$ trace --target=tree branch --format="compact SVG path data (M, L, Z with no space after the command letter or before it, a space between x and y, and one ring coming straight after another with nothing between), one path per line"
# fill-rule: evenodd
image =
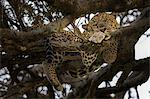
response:
M62 11L63 13L72 15L79 16L82 14L91 13L102 12L100 11L105 12L123 12L123 11L132 9L148 7L150 4L150 2L146 0L120 0L122 1L118 0L69 0L71 1L65 0L56 0L53 2L53 6ZM49 2L48 0L45 1Z

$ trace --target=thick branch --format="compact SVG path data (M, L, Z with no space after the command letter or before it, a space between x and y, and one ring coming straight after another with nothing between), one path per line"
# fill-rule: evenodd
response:
M106 12L106 11L108 12L113 11L113 12L120 11L118 12L122 11L120 12L127 10L138 8L141 8L148 7L150 3L148 2L150 1L144 0L68 0L70 1L66 0L55 0L53 3L55 7L63 12L63 13L75 15L75 16L78 15L89 13L93 13L103 11L101 12ZM45 1L49 2L48 0Z

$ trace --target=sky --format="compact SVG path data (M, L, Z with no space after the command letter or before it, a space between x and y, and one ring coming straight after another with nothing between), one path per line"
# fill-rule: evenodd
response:
M145 58L149 56L150 58L150 37L145 36L147 35L143 35L138 39L140 40L136 43L135 48L135 59L138 59L136 60L143 58ZM150 34L150 29L149 29L144 33L146 34Z

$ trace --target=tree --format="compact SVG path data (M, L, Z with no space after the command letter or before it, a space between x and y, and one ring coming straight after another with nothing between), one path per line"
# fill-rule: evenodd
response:
M77 88L71 92L67 95L66 91L63 92L63 96L67 98L99 98L106 99L111 98L110 94L114 93L116 99L120 99L124 97L126 91L133 87L136 89L138 85L145 83L149 77L149 61L150 57L143 59L139 60L135 60L134 55L134 46L137 41L141 35L147 31L150 26L149 21L150 2L147 0L1 0L0 9L0 19L1 21L0 26L1 42L0 46L1 56L1 64L0 66L1 70L0 93L1 97L6 98L17 98L21 97L36 98L43 98L47 99L56 97L56 93L52 86L43 74L41 64L45 59L45 49L43 46L43 39L48 36L53 32L57 32L53 27L64 28L71 23L76 19L82 16L86 16L88 20L91 13L104 12L116 12L121 21L120 22L121 28L114 32L112 36L121 38L118 41L119 45L118 50L118 54L117 58L113 64L107 66L100 69L96 72L92 72L86 77L81 79L77 78L73 78L72 76L65 74L60 74L59 76L61 83L67 83ZM117 82L116 86L112 86L103 88L97 88L103 82L109 83L112 79L119 71L123 72L119 78ZM74 60L74 62L69 61L57 71L65 70L65 65L70 66L74 66L73 63L78 63L79 66L82 62ZM136 17L135 20L131 20L127 19L124 23L124 18L128 18L128 14ZM92 47L88 42L85 46ZM129 26L124 26L122 25L129 23ZM49 21L49 24L43 25L43 24ZM45 93L41 93L46 89ZM139 11L141 14L139 15Z

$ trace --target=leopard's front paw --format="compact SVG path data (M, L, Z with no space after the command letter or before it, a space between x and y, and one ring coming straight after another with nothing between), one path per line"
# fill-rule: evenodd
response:
M91 41L95 43L100 43L104 40L102 39L105 39L105 34L103 32L99 31L100 32L95 32L89 39L89 41Z

